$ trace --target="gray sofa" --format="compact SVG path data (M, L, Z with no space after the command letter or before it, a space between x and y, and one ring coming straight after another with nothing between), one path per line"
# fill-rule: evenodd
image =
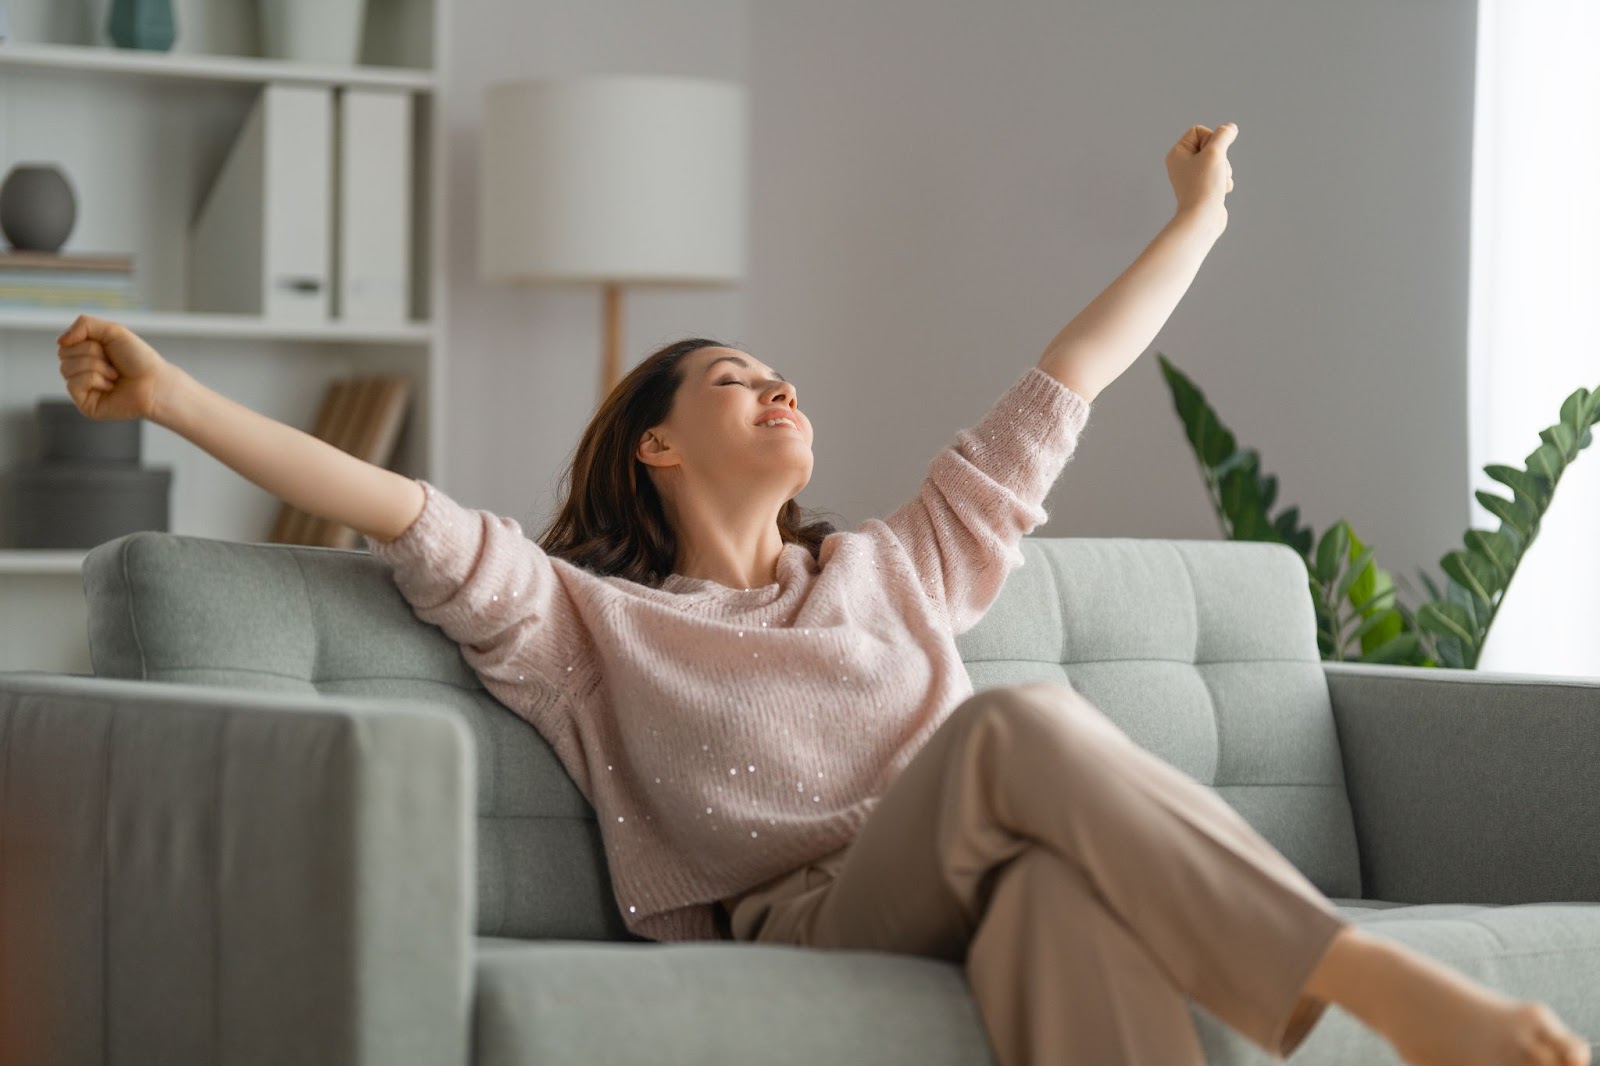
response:
M95 676L0 674L0 1016L0 1060L35 1063L408 1064L497 1066L563 1064L978 1064L992 1061L959 966L921 958L719 942L661 945L627 936L611 893L593 814L537 732L489 696L442 632L417 620L380 562L364 552L239 543L141 532L98 546L83 567ZM1600 1024L1600 682L1321 663L1302 562L1286 547L1254 543L1113 539L1033 540L995 608L960 644L977 687L1043 678L1072 684L1144 746L1217 791L1362 927L1411 946L1514 996L1543 1000L1592 1041ZM1309 1065L1398 1063L1383 1042L1334 1006L1292 1060ZM1194 1016L1212 1064L1274 1061L1196 1006Z

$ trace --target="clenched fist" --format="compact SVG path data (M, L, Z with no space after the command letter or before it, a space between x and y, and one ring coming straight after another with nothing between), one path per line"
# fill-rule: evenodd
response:
M83 414L94 420L116 420L150 417L156 397L174 368L158 352L124 325L89 315L79 315L57 339L61 375L75 404Z
M1178 212L1196 209L1220 212L1225 218L1224 195L1233 190L1232 169L1226 153L1238 134L1237 125L1225 122L1214 131L1202 125L1192 126L1169 152L1166 158L1167 171L1178 201Z

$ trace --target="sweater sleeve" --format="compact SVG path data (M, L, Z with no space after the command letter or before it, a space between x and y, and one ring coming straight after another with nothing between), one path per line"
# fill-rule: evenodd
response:
M962 431L931 463L919 494L888 517L884 522L906 552L926 595L945 613L955 633L967 631L994 602L1011 570L1021 563L1020 540L1047 518L1042 502L1076 447L1091 410L1088 401L1036 367L1029 369L999 400L976 426Z
M391 566L396 586L421 620L437 626L461 647L465 660L481 675L515 684L536 676L559 689L571 678L566 668L581 653L585 642L577 613L547 554L524 534L519 522L481 510L466 509L427 481L418 480L426 495L423 509L410 528L388 543L367 535L365 539L371 553Z

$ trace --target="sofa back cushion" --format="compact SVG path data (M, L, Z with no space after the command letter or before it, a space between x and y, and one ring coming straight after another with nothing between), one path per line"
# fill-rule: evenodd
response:
M1011 575L999 599L978 624L957 642L976 689L1041 679L1070 684L1139 744L1217 793L1328 896L1360 897L1359 859L1329 694L1317 646L1315 618L1303 559L1286 545L1258 542L1109 538L1031 539L1023 542L1024 565Z
M420 622L393 582L387 565L364 551L235 542L142 531L102 544L88 554L83 568L92 666L97 676L272 690L425 700L460 713L473 731L477 761L477 928L481 935L534 938L629 939L613 897L595 815L540 734L486 691L455 645L439 628Z
M141 531L91 550L84 564L91 658L96 676L257 689L425 700L458 712L473 731L477 761L477 928L480 935L527 938L628 939L614 900L595 815L539 733L487 693L448 636L417 619L383 563L364 551L234 542ZM1254 544L1123 540L1031 540L1023 545L1027 564L1012 577L994 608L959 644L976 687L1045 678L1072 684L1142 744L1218 792L1329 895L1359 896L1353 831L1302 564L1287 547Z

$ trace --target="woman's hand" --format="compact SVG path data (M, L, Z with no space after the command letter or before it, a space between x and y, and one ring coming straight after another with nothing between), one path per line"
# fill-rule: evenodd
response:
M71 398L82 413L94 420L119 420L150 417L175 368L125 325L88 315L79 315L57 339L61 375L66 381Z
M1232 123L1224 123L1214 131L1202 125L1192 126L1169 152L1166 158L1167 171L1178 201L1178 213L1193 212L1218 216L1225 226L1226 220L1225 194L1233 190L1232 169L1225 153L1237 136L1237 126Z

